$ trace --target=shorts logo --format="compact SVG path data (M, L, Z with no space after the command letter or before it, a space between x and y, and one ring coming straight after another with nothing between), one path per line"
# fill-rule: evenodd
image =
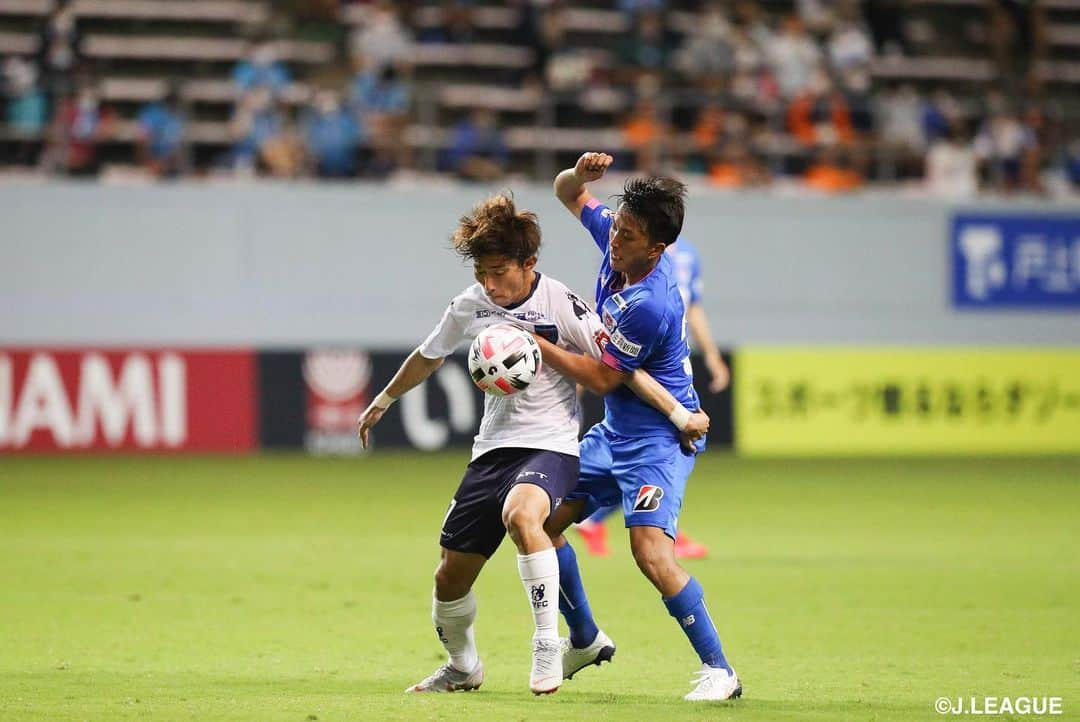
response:
M664 495L664 489L653 485L643 485L638 492L633 509L633 513L644 512L653 512L659 509L660 502Z
M530 585L530 591L532 600L532 604L535 609L544 608L548 607L549 603L547 599L545 599L545 584L541 584L537 585Z
M641 350L641 346L630 341L616 328L611 337L611 343L617 348L625 354L632 357L637 357Z
M548 477L546 474L540 472L532 471L523 471L518 474L515 480L521 480L524 478L533 477L537 477L541 480L547 481Z

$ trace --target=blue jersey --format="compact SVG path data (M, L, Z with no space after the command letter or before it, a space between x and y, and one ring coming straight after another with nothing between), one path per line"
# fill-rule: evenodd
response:
M701 260L697 248L684 237L680 236L675 244L668 246L665 252L673 262L676 281L686 309L700 302L703 288L703 282L701 278Z
M626 287L624 275L612 270L609 249L609 235L614 213L594 199L581 210L581 221L603 253L596 290L597 311L610 336L602 356L602 362L625 373L641 368L652 376L688 409L695 410L701 406L693 384L686 334L684 303L675 277L675 266L665 253L648 277ZM624 384L605 396L605 424L618 435L638 437L659 434L677 437L677 431L667 418L640 399Z

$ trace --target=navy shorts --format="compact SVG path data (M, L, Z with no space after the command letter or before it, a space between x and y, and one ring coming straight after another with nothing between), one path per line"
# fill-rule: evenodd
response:
M449 550L480 554L489 559L495 552L507 533L502 520L502 508L511 489L519 483L530 483L540 487L548 493L551 513L578 483L579 457L552 451L521 448L499 448L484 454L470 463L445 516L441 530L440 545Z

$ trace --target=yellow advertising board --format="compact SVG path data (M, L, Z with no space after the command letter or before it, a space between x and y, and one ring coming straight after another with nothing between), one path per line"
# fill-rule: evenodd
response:
M1080 453L1080 350L1017 348L762 347L748 347L737 352L735 367L735 445L739 453L749 455L1037 454L1044 453Z

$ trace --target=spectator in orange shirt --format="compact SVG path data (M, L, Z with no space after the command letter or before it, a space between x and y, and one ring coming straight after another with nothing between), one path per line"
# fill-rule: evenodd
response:
M647 95L638 100L622 127L622 134L627 145L634 154L635 161L634 166L638 172L654 173L658 171L670 137L670 129L661 117L655 102Z
M788 127L793 136L805 145L829 144L838 142L847 144L856 139L847 103L842 93L837 90L824 72L819 72L804 91L793 100L788 110Z

